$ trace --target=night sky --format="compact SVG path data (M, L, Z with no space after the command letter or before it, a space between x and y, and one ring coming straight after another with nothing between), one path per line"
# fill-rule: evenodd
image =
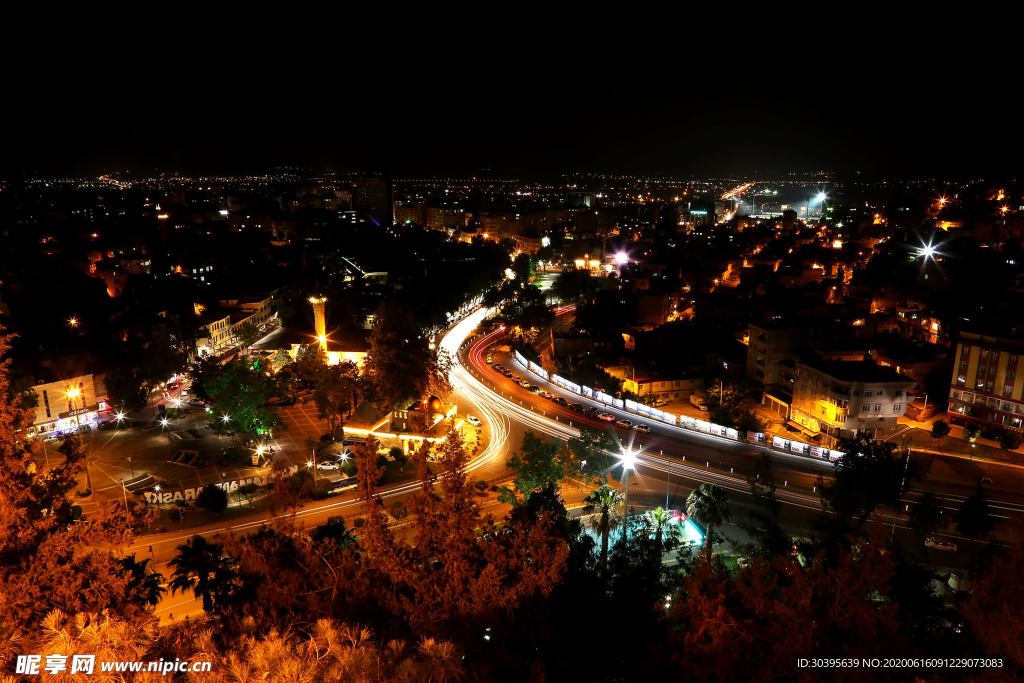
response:
M687 75L671 69L639 79L618 67L561 68L516 79L497 65L493 71L405 75L383 71L379 77L367 78L363 63L351 71L275 66L255 70L148 70L137 65L124 71L21 73L5 87L15 95L6 113L10 134L0 139L0 173L93 174L110 171L206 173L260 173L281 165L390 172L394 178L431 176L552 177L571 172L689 175L734 175L825 170L862 173L867 177L991 177L1013 175L1022 150L1014 106L987 93L988 85L973 82L970 96L954 86L934 87L941 79L920 64L907 73L826 73L819 78L805 77L803 68L782 72L770 67L756 77L740 73L728 78Z

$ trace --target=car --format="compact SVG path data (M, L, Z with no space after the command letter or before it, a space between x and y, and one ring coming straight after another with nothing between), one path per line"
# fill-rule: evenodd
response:
M924 544L925 546L933 549L953 552L957 552L957 547L954 543L943 541L932 537L925 540Z
M636 424L632 426L632 430L642 433L650 433L651 429L648 425L642 424Z
M539 393L540 391L540 387L536 385L528 385L528 390L534 393Z
M610 413L599 413L597 417L602 420L612 422L616 419L614 415Z
M633 423L629 420L625 419L621 419L616 421L616 425L626 428L631 428Z
M480 427L482 424L481 420L475 416L471 415L466 418L467 422L473 426Z
M493 358L489 356L486 359L486 363L489 364L493 364Z
M545 391L539 391L538 394L541 397L549 400L554 398L554 395L549 392Z
M500 372L504 370L504 367L499 364L495 363L492 365L493 369L494 369Z
M581 413L584 411L584 407L578 403L568 403L568 408L573 411Z
M324 433L320 438L320 442L328 443L332 443L335 441L335 437L330 433Z
M204 400L198 397L193 397L189 399L188 404L193 405L200 406L205 404Z
M550 400L556 404L562 406L568 406L568 401L563 397L559 396L555 396Z
M339 470L340 466L338 462L329 460L325 460L317 463L316 468L321 471L334 470Z
M523 380L522 379L520 376L516 375L512 375L512 378L514 382L519 383Z
M116 424L112 421L105 421L99 423L98 429L102 431L111 430L116 429Z
M529 382L525 380L520 380L516 383L523 388L529 389L530 385L531 386Z

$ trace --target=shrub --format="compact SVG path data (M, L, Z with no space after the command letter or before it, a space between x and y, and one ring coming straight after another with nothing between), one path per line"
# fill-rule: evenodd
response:
M1006 450L1017 450L1022 444L1022 437L1018 432L1006 430L1001 433L998 438L1001 447Z
M378 453L375 463L378 469L386 467L389 461L387 456Z
M341 471L345 473L349 477L355 476L357 471L357 466L354 460L350 458L350 459L343 461L341 465Z
M403 465L409 460L402 449L396 446L389 449L389 454L390 458Z
M478 491L483 492L488 489L488 484L482 480L477 480L473 485Z
M366 522L367 521L363 518L359 517L359 518L354 519L353 524L355 528L360 528L364 526Z

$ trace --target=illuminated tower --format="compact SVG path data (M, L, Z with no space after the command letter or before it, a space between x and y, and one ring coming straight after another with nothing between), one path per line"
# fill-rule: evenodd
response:
M312 305L314 313L314 324L316 337L325 353L327 352L326 322L325 315L325 309L326 297L311 297L309 301Z

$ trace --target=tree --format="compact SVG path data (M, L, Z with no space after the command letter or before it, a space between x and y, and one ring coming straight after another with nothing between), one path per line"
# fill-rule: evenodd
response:
M581 427L579 437L570 438L566 443L567 457L567 467L573 471L577 471L585 478L596 484L604 483L606 474L614 464L615 459L610 453L617 452L619 448L614 433L610 428L603 431L598 431Z
M693 490L687 499L687 515L696 521L704 525L706 529L705 543L709 548L713 542L713 528L731 521L731 505L728 499L728 494L725 489L715 484L703 483Z
M524 435L522 445L519 452L514 453L507 459L507 464L513 473L513 489L503 485L499 490L499 500L516 506L524 504L533 492L540 491L550 485L557 491L566 474L565 461L557 440L548 440L528 430Z
M425 332L415 323L416 317L408 307L398 301L379 305L376 313L377 321L370 335L370 346L365 365L365 372L377 395L388 409L405 407L414 401L423 399L430 393L445 395L452 390L448 378L452 361L443 353L436 352L429 348Z
M329 541L333 542L344 548L356 545L357 537L348 529L342 516L334 516L329 518L327 522L314 528L310 538L317 543Z
M228 494L224 489L213 483L209 483L204 486L196 497L196 505L201 508L217 513L222 512L228 505Z
M832 481L819 480L823 507L843 522L848 521L856 527L860 526L880 504L893 502L898 499L904 480L911 481L919 477L915 462L911 460L907 463L893 456L895 445L890 442L874 442L862 434L852 439L841 439L835 448L846 454L836 462Z
M213 427L221 429L234 427L252 436L254 440L263 432L281 424L275 409L268 405L269 400L278 394L277 386L259 359L254 361L247 357L236 357L224 365L203 371L200 383L213 402Z
M601 539L600 564L601 568L607 568L609 540L610 535L620 522L619 504L624 496L617 490L612 488L605 484L592 491L584 501L589 509L593 509L596 513L596 517L592 519L591 528Z
M746 532L751 539L749 543L739 545L741 553L749 558L760 557L770 561L773 557L788 556L792 548L792 539L783 529L780 523L781 505L776 496L776 488L771 457L763 453L754 473L748 480L751 496L751 505L747 506L747 512L736 524Z
M51 466L42 469L38 464L44 461L39 440L25 438L35 414L25 409L17 393L10 392L8 358L0 362L0 621L13 628L36 622L54 608L70 612L110 610L113 615L136 616L149 606L151 586L138 578L138 567L123 563L109 549L119 550L132 544L133 529L153 518L143 505L124 510L120 504L100 502L85 521L76 519L73 495L85 467L85 453L78 437L66 438L60 447L61 459L50 458ZM9 337L0 334L0 359L9 349Z
M250 321L244 323L236 328L234 330L237 346L243 353L247 351L249 346L255 342L260 336L260 331L255 323Z
M251 482L239 486L237 491L239 495L244 497L247 503L251 506L253 496L260 490L260 485Z
M740 410L736 415L736 429L740 431L751 433L763 433L767 425L765 421L752 411L746 410Z
M735 427L735 421L732 412L727 408L721 405L712 405L709 410L709 422L729 428Z
M337 436L336 431L344 425L344 413L353 409L358 393L358 369L353 362L345 362L327 368L314 392L313 397L318 410L318 418L327 420L332 434Z
M316 343L307 344L298 354L295 364L295 375L303 381L313 384L318 384L328 370L327 358L320 344Z
M924 536L930 536L944 525L943 511L938 496L931 491L926 491L917 503L911 506L909 513L909 524L911 529Z
M963 427L962 436L970 443L975 443L979 437L981 432L981 429L979 425L973 423L969 423Z
M204 612L212 613L215 607L227 601L237 581L237 572L234 560L224 553L224 547L197 534L181 545L177 547L177 554L168 564L174 568L169 584L173 593L191 590L197 599L202 598Z
M964 501L955 518L957 532L972 538L979 538L992 532L994 528L989 511L989 506L982 487L980 481L973 495Z
M948 435L950 431L950 425L944 420L937 420L932 425L930 432L932 437L937 443L941 442L941 438Z
M1021 549L1024 534L1019 524L1013 528L1015 542L994 556L985 571L981 572L976 580L972 578L972 590L960 606L959 612L970 628L970 632L979 644L975 651L983 651L989 656L1002 656L1018 671L1024 668L1024 625L1021 620L1024 613L1024 591L1019 590L1024 580L1024 553Z
M657 548L662 552L669 551L681 541L682 535L681 529L670 511L659 506L646 512L643 519L648 534L653 536Z

